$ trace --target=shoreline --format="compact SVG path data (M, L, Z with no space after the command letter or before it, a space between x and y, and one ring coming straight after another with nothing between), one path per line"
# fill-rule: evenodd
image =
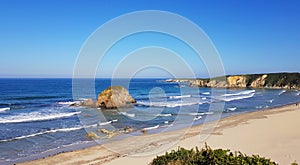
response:
M288 161L270 157L268 153L261 152L257 153L252 150L248 149L247 146L238 143L229 145L230 143L219 144L218 139L226 139L226 136L235 136L234 134L240 127L251 126L257 122L272 122L268 120L274 116L279 116L290 115L290 113L298 113L291 116L300 116L300 106L295 106L296 103L287 105L244 113L223 118L218 121L215 121L195 126L189 128L155 134L151 134L129 137L128 138L82 149L66 152L35 160L19 163L24 165L35 164L101 164L105 163L110 164L121 164L125 162L129 162L132 164L145 164L150 163L150 161L158 155L163 155L166 151L170 152L172 149L176 149L180 146L189 149L196 146L203 147L206 141L213 148L231 149L233 151L241 151L248 155L257 154L271 159L280 163L284 162L289 164L295 161L300 162L300 160L296 160L291 156L289 162L284 161ZM205 127L215 123L218 122L216 127L207 139L200 141L199 132L203 136L207 135ZM249 130L259 130L260 125L255 125L255 127ZM293 140L300 141L300 134ZM225 133L233 130L233 132L225 136ZM297 124L291 124L296 126L293 130L297 130ZM240 137L244 134L242 128ZM261 145L259 140L257 145ZM297 146L291 146L293 147L297 149ZM299 143L299 151L300 149L300 143ZM275 123L279 121L276 120Z

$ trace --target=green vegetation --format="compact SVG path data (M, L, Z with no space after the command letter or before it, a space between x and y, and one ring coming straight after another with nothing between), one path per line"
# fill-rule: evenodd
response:
M271 73L273 74L268 74L268 77L266 79L266 86L276 86L283 87L287 85L291 87L300 87L300 73Z
M261 157L257 155L248 156L239 152L234 152L234 153L229 150L225 150L219 149L214 150L209 147L206 144L205 148L199 150L196 146L196 150L192 149L191 150L187 150L183 148L178 148L177 152L174 150L169 153L168 152L164 155L163 156L159 156L153 160L150 164L153 165L189 165L223 165L227 164L232 165L276 165L276 163L270 160L263 157Z

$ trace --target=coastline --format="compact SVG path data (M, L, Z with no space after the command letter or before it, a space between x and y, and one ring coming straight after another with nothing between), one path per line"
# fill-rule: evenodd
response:
M168 151L175 149L179 146L189 149L196 146L203 147L205 142L213 148L231 149L233 151L240 151L248 155L257 154L265 157L270 158L280 164L289 164L295 161L300 162L300 159L295 156L300 155L300 132L295 131L300 124L300 121L296 120L300 117L300 107L293 104L284 106L230 116L219 120L218 125L206 140L200 141L199 133L205 136L205 130L204 126L215 123L216 121L179 130L154 134L149 134L130 137L119 141L115 141L104 144L73 151L63 153L36 160L20 163L16 163L25 165L34 164L124 164L124 162L132 164L147 164L157 155L161 155Z

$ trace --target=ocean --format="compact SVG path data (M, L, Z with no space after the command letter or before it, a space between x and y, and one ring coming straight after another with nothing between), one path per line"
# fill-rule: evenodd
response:
M131 79L129 86L129 93L135 98L137 102L134 106L126 108L105 110L97 108L82 107L78 106L74 107L69 105L88 99L86 98L79 98L74 100L72 94L72 79L0 79L0 164L9 164L43 157L66 151L77 149L124 138L131 136L138 136L143 134L140 130L145 130L149 133L158 133L164 131L168 131L201 124L207 121L216 120L220 118L247 112L263 110L269 108L300 102L300 92L295 90L271 89L216 89L188 87L187 84L169 83L165 82L161 79ZM111 79L95 79L95 96L100 92L111 85ZM118 132L122 131L125 127L130 127L133 131L129 133L121 133L113 138L109 138L97 130L102 128L112 131ZM92 131L96 133L101 137L97 142L86 138L86 133ZM215 111L210 107L214 102L223 106L221 111ZM121 85L127 81L120 78L117 82Z

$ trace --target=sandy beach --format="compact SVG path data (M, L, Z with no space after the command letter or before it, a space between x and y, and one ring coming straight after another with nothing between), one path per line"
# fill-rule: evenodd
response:
M95 146L88 148L59 154L42 159L21 163L19 163L24 165L53 164L107 164L112 165L125 164L148 164L155 157L173 149L177 149L180 146L189 149L196 146L203 147L205 142L213 148L229 149L233 151L240 151L248 155L257 154L265 157L270 158L280 164L290 164L294 162L300 163L300 133L299 129L300 123L300 107L293 104L286 106L270 109L247 113L229 117L222 119L218 122L217 126L211 134L207 134L206 127L213 123L191 127L192 128L168 132L130 137L126 139L102 145Z

